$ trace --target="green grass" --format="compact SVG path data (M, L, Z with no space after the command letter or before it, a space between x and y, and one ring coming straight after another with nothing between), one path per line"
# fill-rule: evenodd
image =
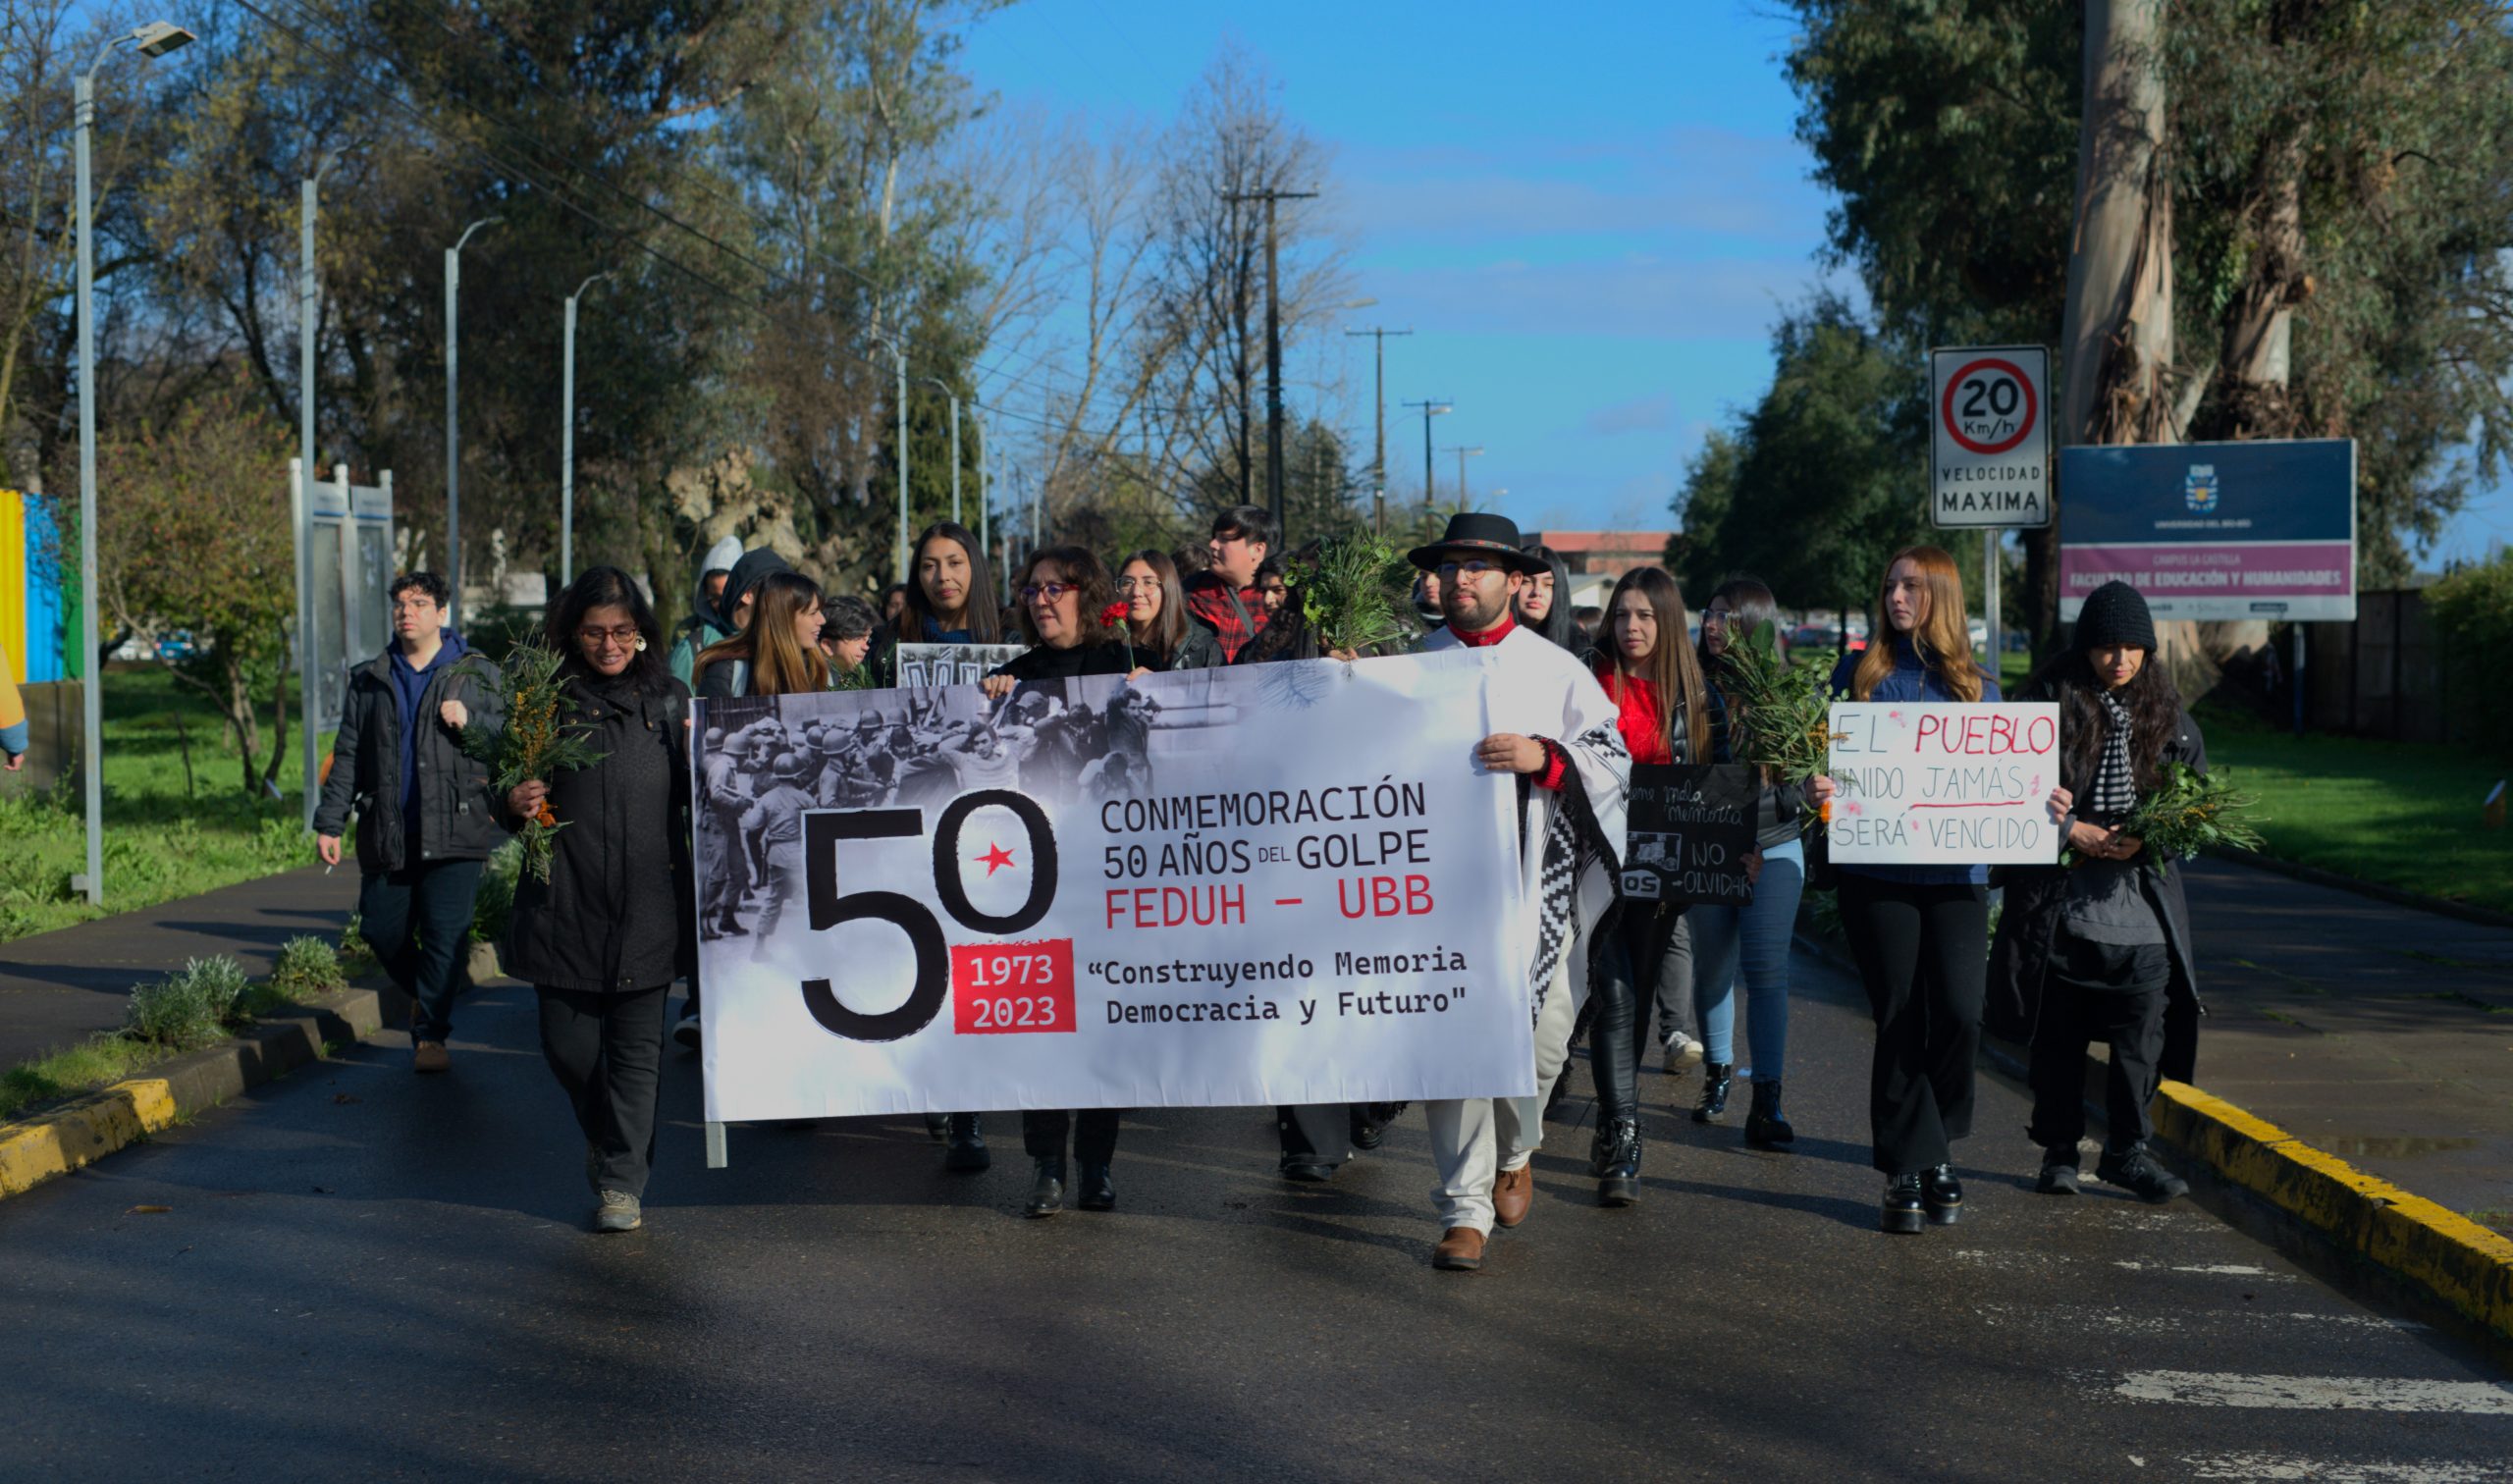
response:
M2241 786L2261 799L2252 816L2272 856L2375 882L2499 911L2513 911L2513 830L2484 828L2480 811L2487 790L2513 770L2467 748L2310 734L2300 739L2248 713L2203 704L2197 716L2206 736L2212 769L2230 769Z
M0 1119L12 1119L30 1106L62 1100L86 1093L134 1075L180 1053L169 1047L104 1034L0 1072Z
M76 790L37 792L0 785L0 942L209 890L312 862L312 841L300 830L300 744L294 732L278 777L279 799L245 796L235 748L209 702L155 667L114 667L103 677L104 907L98 910L71 892L70 876L85 868L82 804ZM191 777L187 784L176 716L190 740Z

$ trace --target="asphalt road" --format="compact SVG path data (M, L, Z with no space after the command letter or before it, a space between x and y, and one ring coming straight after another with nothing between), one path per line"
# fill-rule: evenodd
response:
M1119 1211L1022 1220L1027 1175L1010 1115L993 1117L994 1171L946 1177L917 1119L735 1131L729 1171L703 1169L693 1062L671 1058L662 1163L640 1234L586 1236L580 1142L534 1047L529 991L495 985L464 1003L452 1078L416 1080L389 1037L0 1208L0 1338L12 1403L0 1466L7 1479L252 1478L1478 1479L2513 1479L2513 1389L2486 1352L2333 1288L2190 1203L2148 1209L2101 1188L2072 1202L2032 1195L2020 1095L1993 1081L1961 1164L1972 1205L1962 1225L1910 1239L1880 1236L1862 1134L1867 1027L1849 985L1801 956L1791 1090L1801 1153L1766 1156L1674 1116L1653 1075L1646 1199L1627 1212L1591 1206L1583 1129L1560 1124L1540 1160L1535 1211L1471 1277L1431 1271L1430 1170L1418 1111L1327 1188L1290 1188L1274 1178L1270 1115L1258 1110L1151 1111L1129 1118L1118 1159Z

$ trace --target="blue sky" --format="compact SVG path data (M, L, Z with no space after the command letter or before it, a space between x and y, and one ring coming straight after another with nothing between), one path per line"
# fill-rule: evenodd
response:
M1827 202L1791 129L1796 105L1777 63L1791 25L1769 0L1695 0L1612 10L1376 0L1224 7L1185 0L1027 0L970 29L962 65L1003 101L1099 121L1167 120L1225 44L1260 61L1280 86L1282 110L1327 147L1333 165L1326 185L1348 242L1357 293L1379 301L1352 318L1417 332L1387 343L1390 465L1419 471L1421 423L1393 404L1433 396L1454 398L1456 411L1433 425L1438 446L1481 445L1468 474L1478 499L1529 527L1662 528L1684 462L1710 426L1759 394L1770 376L1767 331L1779 311L1827 280L1817 261ZM1368 343L1338 338L1288 368L1293 383L1340 385L1322 410L1365 443L1370 419ZM2456 523L2441 553L2483 556L2491 537L2513 540L2513 501L2498 491ZM1454 493L1457 458L1442 453L1435 472L1444 499Z

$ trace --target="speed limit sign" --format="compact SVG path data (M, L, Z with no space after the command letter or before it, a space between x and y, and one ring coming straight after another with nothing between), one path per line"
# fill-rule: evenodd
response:
M2050 523L2048 353L2042 346L1938 348L1932 351L1932 518L1938 527L2039 527Z

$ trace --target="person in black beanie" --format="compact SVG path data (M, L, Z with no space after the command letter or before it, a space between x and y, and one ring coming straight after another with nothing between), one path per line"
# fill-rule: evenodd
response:
M2108 1134L2097 1176L2154 1204L2168 1201L2189 1189L2149 1153L2149 1104L2163 1077L2186 1081L2194 1074L2198 1007L2187 905L2180 878L2121 828L2142 798L2159 785L2168 763L2206 772L2205 744L2157 654L2157 635L2147 605L2135 588L2114 580L2087 596L2069 648L2031 676L2015 699L2058 703L2060 713L2060 777L2049 800L2066 834L2065 865L2011 869L1990 964L1993 1027L2029 1040L2033 1111L2027 1133L2044 1151L2037 1191L2054 1195L2077 1194L2086 1044L2099 1038L2109 1045Z

